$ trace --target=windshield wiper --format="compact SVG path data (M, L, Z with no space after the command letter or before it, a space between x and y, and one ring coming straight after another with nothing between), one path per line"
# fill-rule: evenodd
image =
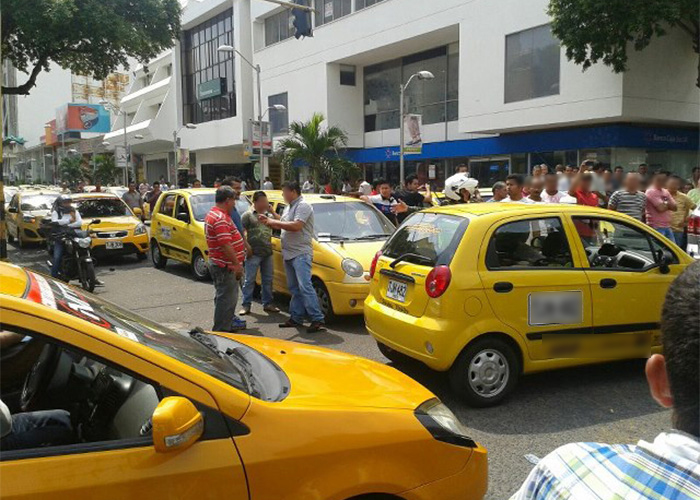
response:
M401 261L417 261L417 263L423 263L427 265L434 265L435 263L433 260L425 256L413 253L404 253L390 263L390 266L393 270Z
M368 235L355 238L352 238L353 242L354 241L373 240L376 239L388 238L390 236L386 234L375 234L373 235Z
M246 373L251 391L249 391L250 395L261 398L262 400L262 394L260 390L255 377L249 361L245 357L240 351L239 353L239 348L228 348L225 354L228 356L237 358L242 364L242 367L245 372Z
M253 395L251 376L234 362L232 358L228 354L221 351L216 344L210 337L210 335L205 333L201 328L196 328L190 331L190 337L214 353L220 358L226 360L229 364L239 374L241 379L245 385L247 394Z

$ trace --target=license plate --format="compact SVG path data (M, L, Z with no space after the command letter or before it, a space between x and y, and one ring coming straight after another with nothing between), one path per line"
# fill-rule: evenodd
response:
M404 303L406 298L407 288L407 284L400 282L390 280L388 285L387 292L387 297L393 300Z
M106 243L106 248L109 250L123 249L123 242L117 241L109 241L107 242Z

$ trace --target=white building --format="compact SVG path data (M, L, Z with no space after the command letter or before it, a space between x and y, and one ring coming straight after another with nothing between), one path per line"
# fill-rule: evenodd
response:
M284 103L287 112L270 112L274 133L284 134L290 120L307 120L313 112L322 112L330 123L348 131L351 158L363 165L369 178L385 177L398 182L399 86L417 71L431 71L436 79L412 82L406 93L406 112L422 115L423 154L407 156L406 173L439 183L460 163L469 163L472 173L486 186L510 172L526 173L535 164L574 164L588 158L630 169L647 162L651 168L665 167L687 175L698 162L698 118L700 114L700 93L695 85L697 60L688 37L679 31L653 41L644 52L630 52L629 72L617 74L600 64L586 71L569 61L548 27L547 0L473 0L315 0L314 38L295 40L288 9L257 0L215 0L190 1L183 12L183 37L175 49L177 125L193 121L198 129L181 131L183 146L192 150L197 175L207 184L229 173L252 177L252 166L244 151L248 123L257 113L254 72L241 58L217 51L218 46L232 44L261 67L263 107Z

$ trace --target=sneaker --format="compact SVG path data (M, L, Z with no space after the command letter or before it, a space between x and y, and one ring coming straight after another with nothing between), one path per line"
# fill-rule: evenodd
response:
M234 319L232 323L232 330L235 331L246 329L247 326L247 322L238 317L234 317Z
M312 322L310 326L307 329L307 333L317 333L321 332L326 331L325 325L323 323L319 322Z
M301 323L299 323L291 319L289 319L284 323L278 324L279 328L299 328L305 326Z
M266 305L268 306L264 306L263 310L266 312L271 313L279 313L280 311L281 310L277 307L273 305Z
M240 311L239 311L238 315L243 316L249 315L251 311L251 306L249 305L244 305Z

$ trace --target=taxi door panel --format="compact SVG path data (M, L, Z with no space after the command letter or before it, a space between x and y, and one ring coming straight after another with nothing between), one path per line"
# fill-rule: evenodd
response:
M173 243L173 237L174 211L176 198L176 194L165 194L160 204L155 207L159 211L153 215L152 231L157 240L160 245L162 253L167 256L173 258L179 258L179 253L175 251L175 247Z
M278 292L289 294L288 289L286 275L282 253L282 248L281 244L280 231L275 230L272 237L273 261L274 274L273 275L273 289ZM273 207L274 211L280 216L283 214L285 206L282 202L276 202Z
M176 199L174 217L170 224L172 233L171 243L173 247L173 251L178 253L180 259L189 262L191 258L192 247L194 243L194 238L192 234L192 218L188 202L184 196L180 195Z
M592 291L593 323L595 334L627 334L651 336L653 345L660 346L660 325L661 310L669 284L683 271L678 256L655 235L653 231L644 227L596 215L589 217L573 217L573 225L577 231L576 243L582 254L586 255L584 266ZM663 274L655 260L654 252L666 252L672 259L668 274Z
M580 267L578 256L572 253L569 241L569 232L558 215L544 215L540 217L524 218L518 217L500 221L489 229L483 241L479 261L479 273L490 304L498 319L513 330L517 331L527 346L530 359L541 360L556 357L542 334L589 334L592 324L591 297L589 282L585 273Z

